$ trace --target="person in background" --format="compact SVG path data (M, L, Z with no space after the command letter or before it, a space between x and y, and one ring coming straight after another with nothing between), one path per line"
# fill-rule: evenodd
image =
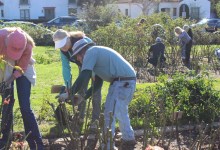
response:
M115 127L116 117L119 121L119 127L122 134L122 142L121 149L126 149L131 146L134 147L136 142L134 136L134 132L130 124L130 120L128 112L128 106L132 99L136 86L136 74L134 69L129 62L124 59L119 53L112 49L108 47L101 46L97 46L91 41L85 38L83 38L75 43L73 47L73 56L76 56L77 60L82 63L82 68L80 73L78 77L74 83L72 87L72 91L71 95L76 94L83 85L88 83L93 71L97 77L95 81L94 86L88 89L83 99L88 99L91 95L91 94L94 89L94 92L102 87L103 80L110 83L106 99L104 112L105 124L105 134L109 127L112 132L113 137L115 132ZM70 98L69 95L64 95L59 98L60 100ZM110 150L110 142L108 138L107 149ZM111 123L110 112L112 112L113 119Z
M186 48L186 65L187 63L190 69L190 55L193 43L193 36L192 27L191 29L188 25L184 25L183 28L187 33L190 37L192 39L188 42L190 43L187 43Z
M53 39L55 43L55 49L60 49L60 53L62 64L62 72L64 81L67 88L71 87L71 79L72 81L71 68L70 63L75 63L78 67L80 72L82 64L74 57L72 57L72 48L74 44L75 43L79 40L83 38L85 38L91 41L92 43L92 40L86 36L83 32L80 31L68 32L62 29L58 29L53 35ZM94 125L95 120L99 120L99 116L101 111L101 89L99 90L93 94L92 107L93 105L92 116L92 120L91 129L92 131L94 127L95 129L95 123ZM85 116L86 102L84 101L78 106L78 110L80 114L80 123L81 125L83 124L84 116ZM87 89L88 84L86 85L84 85L82 89L79 93L83 95ZM93 82L95 79L93 75L93 77Z
M161 38L159 37L157 37L155 41L156 43L151 46L149 50L149 53L152 54L152 57L149 58L148 62L154 66L154 67L158 67L157 66L159 62L159 67L162 67L164 64L166 59L164 55L165 47L165 45L163 43Z
M190 26L186 25L184 25L183 28L183 30L185 30L191 38L193 42L193 35L192 28Z
M27 141L31 150L43 150L43 146L42 137L39 130L38 125L33 112L31 108L30 103L31 85L35 85L36 79L36 73L34 67L35 60L32 57L32 53L34 46L35 48L35 43L31 37L24 31L21 28L12 27L8 28L4 28L0 30L0 55L2 55L4 60L8 61L12 64L21 68L21 70L14 70L10 76L6 79L5 83L8 87L2 96L4 103L2 115L3 116L2 121L1 127L1 131L3 135L0 141L0 148L6 147L8 141L10 143L11 138L11 134L13 115L14 95L13 81L16 80L17 92L20 109L24 125L25 133L27 136ZM5 102L6 98L8 100L6 104Z
M143 17L138 23L137 25L139 26L145 23L146 21L145 17L144 19Z
M176 27L174 30L176 36L178 37L181 49L181 51L182 55L181 55L183 63L186 67L190 69L190 55L192 44L192 40L191 38L186 31L179 27Z

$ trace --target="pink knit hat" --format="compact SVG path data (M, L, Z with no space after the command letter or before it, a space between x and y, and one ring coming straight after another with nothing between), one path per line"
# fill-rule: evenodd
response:
M6 50L8 57L14 60L19 60L21 57L26 47L27 41L27 39L24 32L22 30L16 29L16 30L8 35L7 40L7 50Z

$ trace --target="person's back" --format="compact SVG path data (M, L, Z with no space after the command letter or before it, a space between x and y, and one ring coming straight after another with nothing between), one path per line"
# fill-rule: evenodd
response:
M119 77L123 77L136 76L133 67L118 53L112 49L107 47L101 46L92 46L92 47L88 49L85 55L83 62L82 70L89 69L87 68L92 68L96 74L104 80L110 82L111 82L113 78Z
M162 60L164 56L165 45L162 43L156 43L152 45L151 50L152 48L153 58L158 59L160 57Z
M149 64L150 63L155 66L157 66L157 64L160 58L160 62L162 62L160 63L165 62L166 59L164 55L165 47L166 46L162 43L161 38L157 37L156 39L156 43L151 46L149 50L150 53L152 53L152 56L149 60Z

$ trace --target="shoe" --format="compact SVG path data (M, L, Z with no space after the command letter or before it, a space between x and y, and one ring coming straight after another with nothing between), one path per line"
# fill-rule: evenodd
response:
M94 150L96 147L96 145L98 141L98 139L88 139L87 142L87 146L86 144L85 150Z

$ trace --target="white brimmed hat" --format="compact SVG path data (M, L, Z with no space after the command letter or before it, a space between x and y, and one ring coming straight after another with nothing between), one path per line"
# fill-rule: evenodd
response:
M86 37L82 39L81 39L74 44L72 48L73 53L72 56L73 56L79 53L82 49L88 45L95 45L95 44L90 38Z
M63 45L64 47L67 41L67 39L69 36L68 32L62 29L58 29L53 35L53 40L55 43L55 49L58 49L63 47Z

